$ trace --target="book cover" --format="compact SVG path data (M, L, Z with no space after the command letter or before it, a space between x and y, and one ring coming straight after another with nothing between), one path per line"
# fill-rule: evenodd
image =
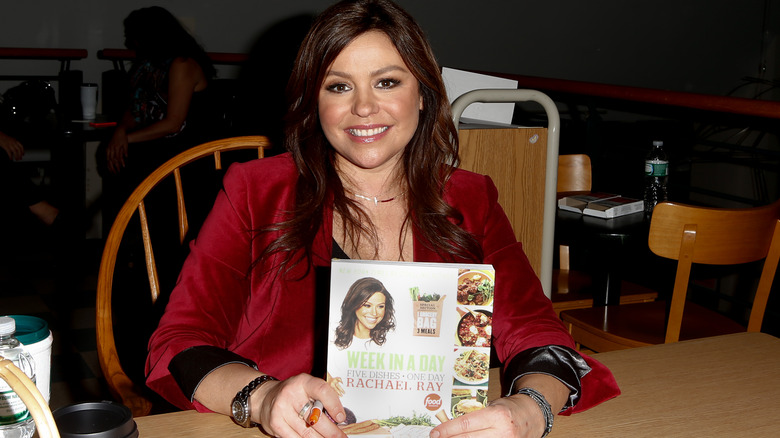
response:
M587 207L583 210L583 214L596 217L607 218L612 218L644 211L644 201L632 198L619 197L603 200L590 202Z
M435 425L485 406L487 397L495 274L491 265L334 260L332 264L327 367L329 382L339 393L350 424L342 428L348 435L361 437L426 436Z
M578 213L582 213L589 203L616 198L621 196L617 194L598 192L587 192L589 193L577 194L564 197L558 200L558 207L561 209Z

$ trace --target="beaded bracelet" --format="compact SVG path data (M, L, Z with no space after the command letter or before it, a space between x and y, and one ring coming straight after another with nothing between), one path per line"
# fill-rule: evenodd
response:
M550 432L552 428L554 418L550 404L542 394L533 388L523 387L514 392L513 395L518 394L527 395L536 402L542 411L546 425L545 430L541 438L545 438Z

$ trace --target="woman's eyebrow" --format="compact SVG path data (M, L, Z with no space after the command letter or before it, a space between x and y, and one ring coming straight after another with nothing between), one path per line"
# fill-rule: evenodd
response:
M383 75L389 72L396 71L406 72L407 70L405 67L396 65L389 65L391 66L384 67L373 72L372 71L372 76L378 76Z
M370 73L372 77L374 77L383 75L393 71L397 71L406 72L408 71L405 67L396 65L391 65L376 70ZM334 70L330 70L326 75L326 77L331 76L336 76L348 79L352 78L352 74L345 72Z

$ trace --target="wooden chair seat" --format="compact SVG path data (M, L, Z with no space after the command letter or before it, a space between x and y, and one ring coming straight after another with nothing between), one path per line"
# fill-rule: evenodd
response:
M664 343L666 328L666 301L653 301L644 303L623 304L616 306L598 307L568 310L560 316L578 343L586 346L595 351L609 351ZM679 340L685 340L743 332L747 329L729 318L694 303L689 302L685 305Z

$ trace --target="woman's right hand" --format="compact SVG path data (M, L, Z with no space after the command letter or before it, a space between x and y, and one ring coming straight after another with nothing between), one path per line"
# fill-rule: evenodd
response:
M285 437L342 437L346 436L336 424L332 422L324 414L313 426L308 426L306 422L299 417L299 413L309 400L318 400L323 404L324 408L337 423L345 421L346 415L336 392L326 381L307 374L301 374L279 382L268 382L252 394L250 404L253 408L253 416L261 424L264 431L272 436Z
M12 137L0 131L0 148L4 150L12 161L17 161L21 159L24 154L24 147L19 141Z

